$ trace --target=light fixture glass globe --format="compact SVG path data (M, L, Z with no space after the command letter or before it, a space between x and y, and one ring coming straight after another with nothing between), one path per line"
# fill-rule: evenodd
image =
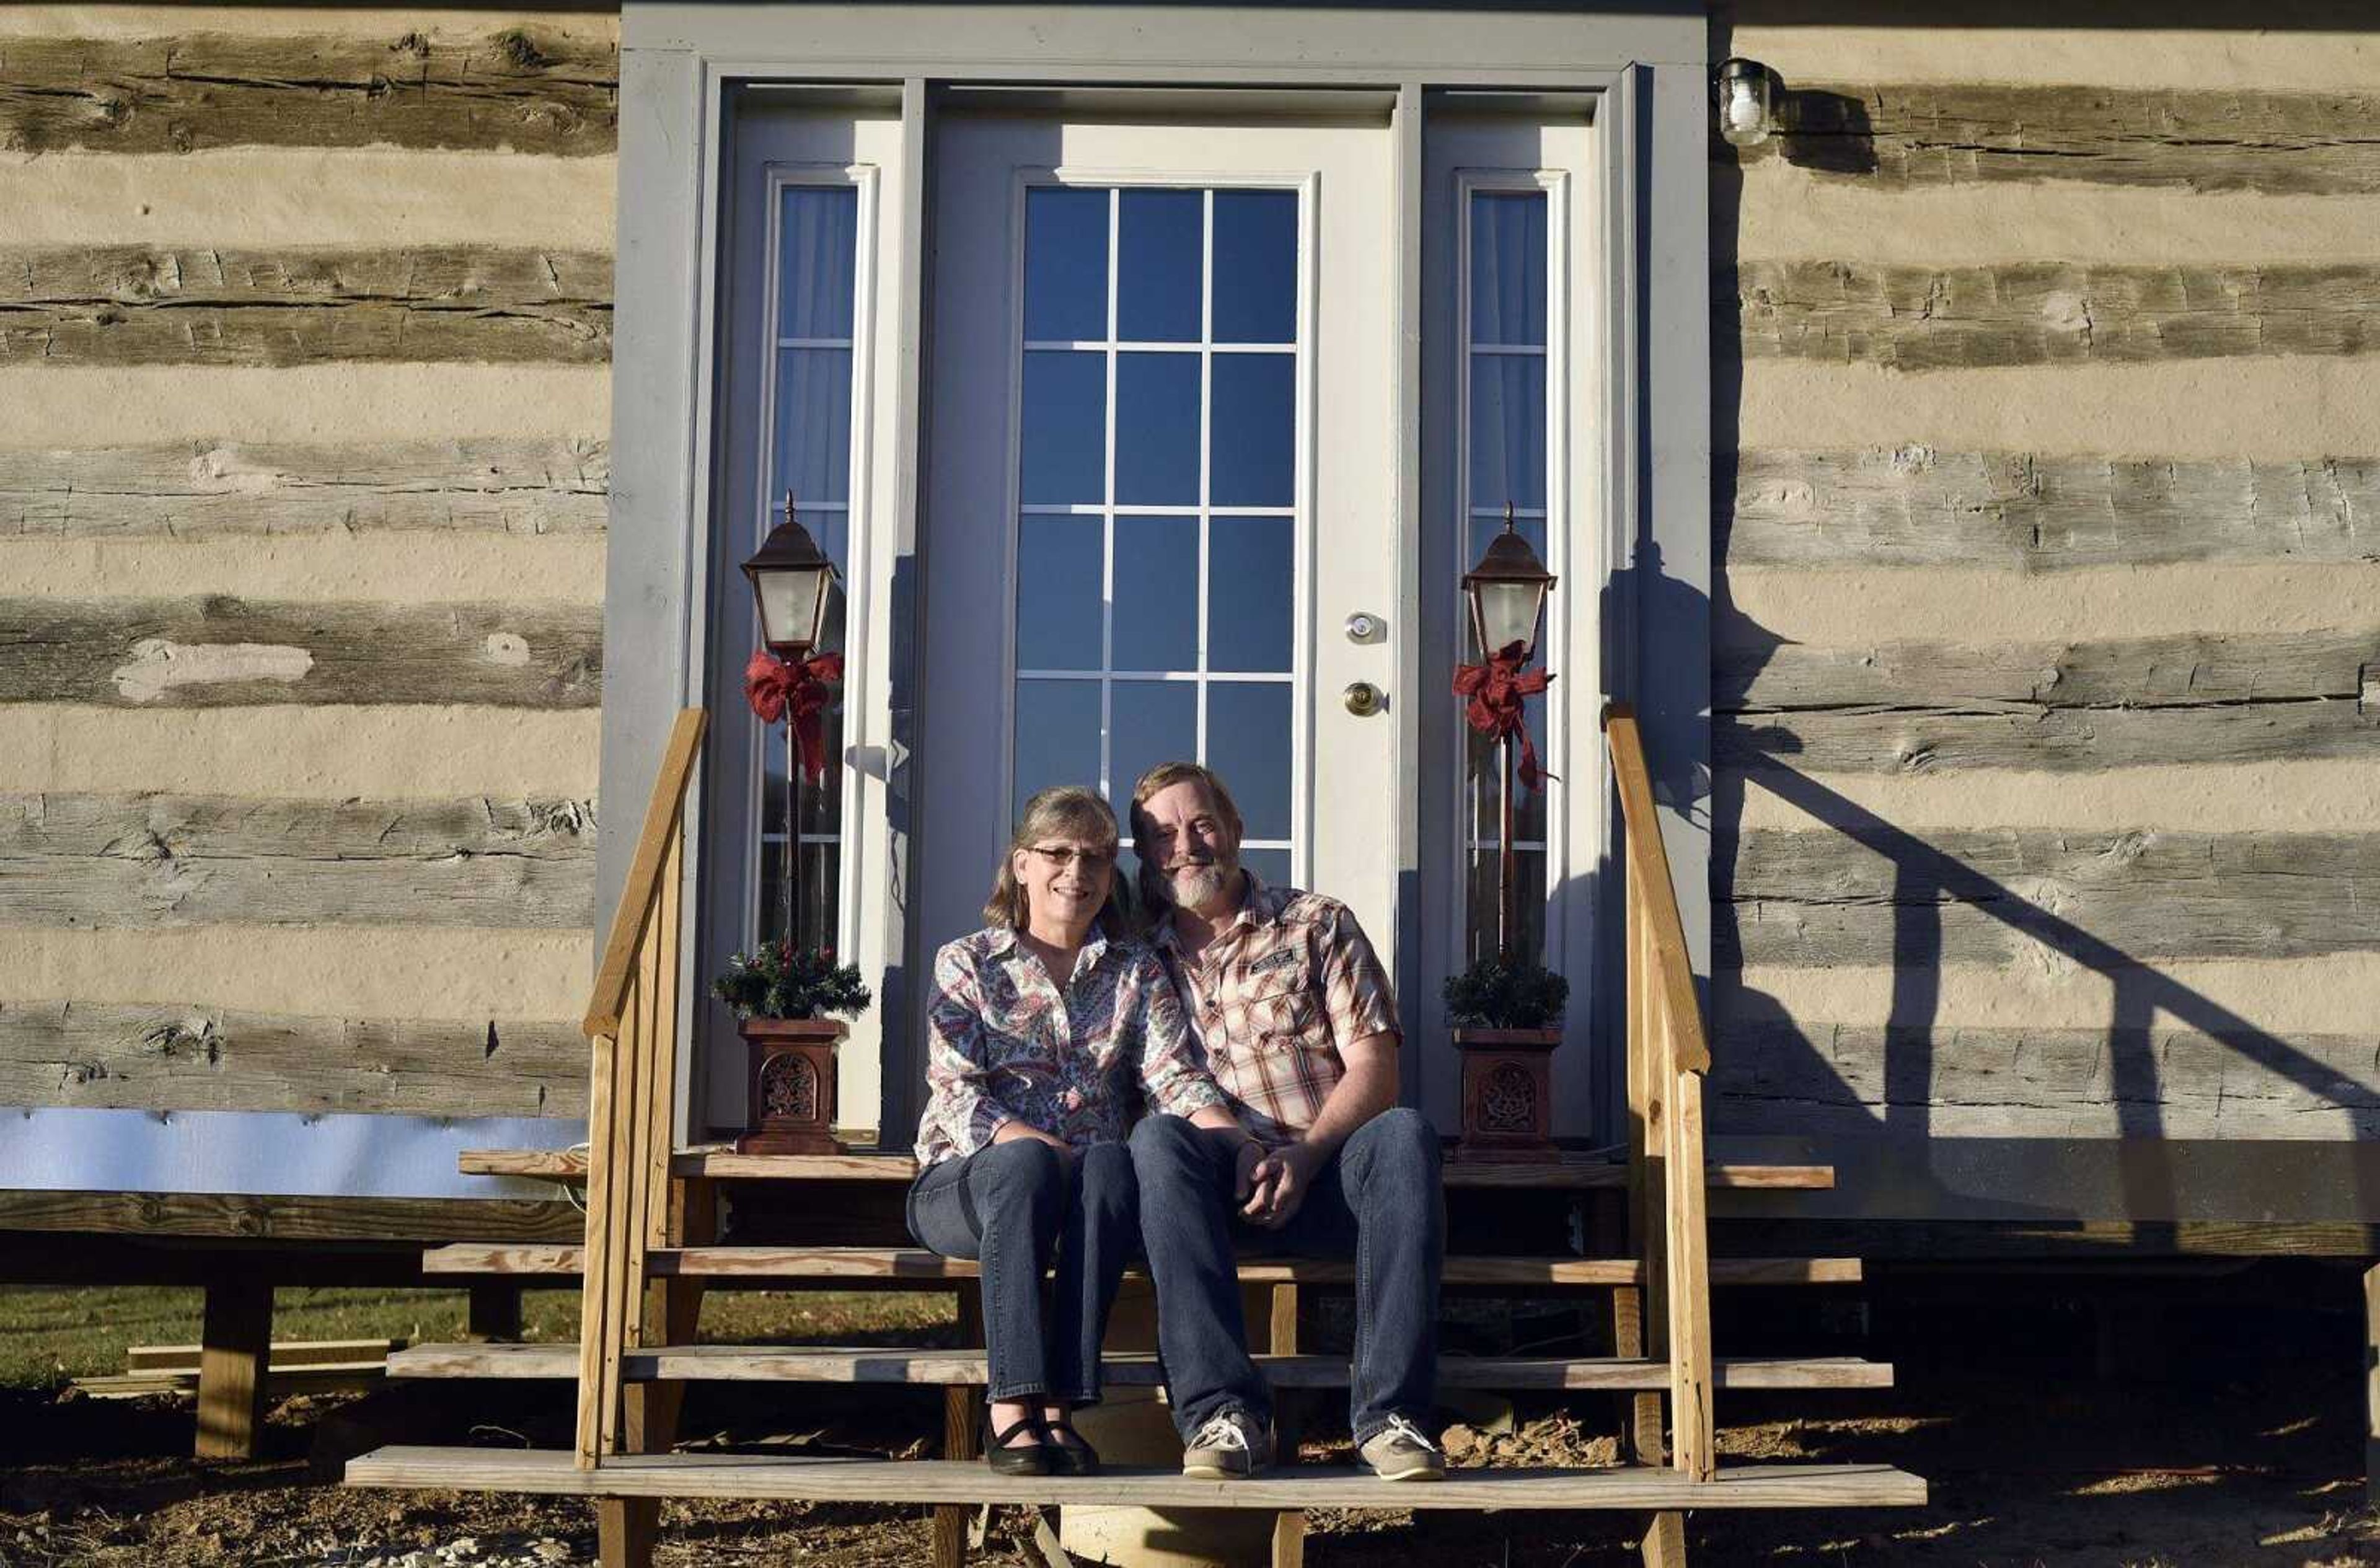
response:
M1756 62L1740 59L1728 61L1720 69L1718 109L1720 135L1729 144L1741 148L1759 145L1768 140L1776 127L1770 79L1767 69Z

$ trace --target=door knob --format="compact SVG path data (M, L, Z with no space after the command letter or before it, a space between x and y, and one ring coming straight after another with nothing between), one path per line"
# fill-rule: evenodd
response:
M1370 716L1381 711L1386 701L1385 694L1371 682L1358 681L1346 686L1343 695L1344 705L1349 712L1359 717Z

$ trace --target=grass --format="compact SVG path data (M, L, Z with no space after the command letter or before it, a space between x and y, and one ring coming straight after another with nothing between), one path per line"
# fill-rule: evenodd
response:
M75 1378L124 1371L128 1347L137 1344L196 1344L200 1333L203 1292L194 1287L0 1287L0 1387L50 1389ZM951 1297L943 1293L804 1293L715 1292L705 1299L700 1335L714 1341L833 1341L889 1333L930 1338L955 1323ZM276 1291L273 1334L282 1342L396 1337L415 1343L453 1342L464 1336L468 1298L463 1291L316 1287ZM574 1290L534 1290L524 1295L524 1339L540 1343L575 1342L578 1331L578 1296Z

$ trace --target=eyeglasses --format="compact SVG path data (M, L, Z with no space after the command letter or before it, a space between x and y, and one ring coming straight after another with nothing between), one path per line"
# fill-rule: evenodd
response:
M1112 869L1117 857L1115 851L1099 851L1072 846L1055 846L1029 845L1030 852L1054 869L1061 869L1078 862L1087 873L1097 874Z

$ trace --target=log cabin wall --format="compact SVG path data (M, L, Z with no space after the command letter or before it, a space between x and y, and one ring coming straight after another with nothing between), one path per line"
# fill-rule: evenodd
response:
M1793 133L1740 156L1714 141L1715 450L1723 588L1714 607L1715 1132L1814 1135L1866 1149L1900 1190L1838 1201L1864 1214L2179 1219L2193 1211L2185 1157L2107 1161L2106 1140L2252 1146L2275 1169L2380 1128L2380 40L2364 7L2335 6L2336 23L2257 31L2257 8L2182 6L2169 31L1997 26L2010 7L1927 7L1927 26L1813 25L1826 6L1747 0L1715 20L1713 54L1757 57L1783 77ZM1945 1142L1999 1150L1945 1183ZM2332 1195L2367 1218L2377 1193Z
M533 1117L581 1117L598 769L618 28L608 13L27 6L0 18L0 1106Z

